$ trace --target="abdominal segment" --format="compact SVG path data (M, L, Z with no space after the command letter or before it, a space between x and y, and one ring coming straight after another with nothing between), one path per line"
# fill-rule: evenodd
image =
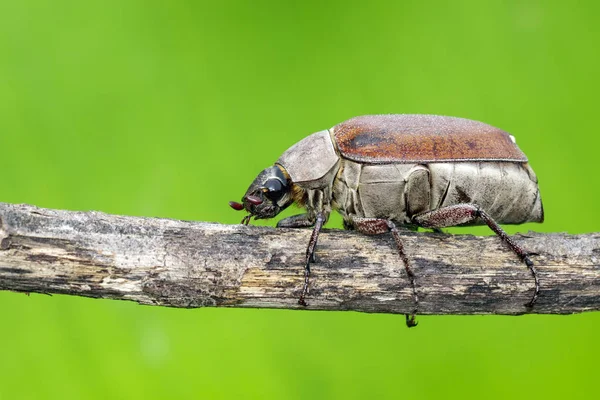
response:
M363 164L344 160L334 181L333 190L334 207L345 217L352 216L367 218L380 218L389 219L403 225L411 225L414 215L452 205L468 203L477 204L499 223L516 224L527 222L540 222L544 219L536 176L527 163L503 162L471 162L412 164Z

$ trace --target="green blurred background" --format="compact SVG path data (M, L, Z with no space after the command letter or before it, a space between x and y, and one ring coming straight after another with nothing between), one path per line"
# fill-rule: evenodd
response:
M520 1L387 2L317 1L294 2L98 1L0 1L0 201L71 210L98 210L117 214L238 223L242 216L227 207L228 200L239 200L254 176L300 138L357 115L373 113L432 113L479 119L513 133L539 176L546 214L545 224L508 227L509 232L529 230L578 233L598 231L598 131L599 55L598 2ZM332 312L225 309L183 310L141 306L126 302L0 292L1 327L0 399L109 399L196 398L216 399L399 398L590 398L597 390L600 313L566 316L421 316L419 328L406 330L403 316ZM486 228L472 228L452 232L490 234Z

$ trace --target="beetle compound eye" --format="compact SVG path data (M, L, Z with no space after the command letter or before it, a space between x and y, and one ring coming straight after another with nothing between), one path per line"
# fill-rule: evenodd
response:
M277 202L283 196L284 192L284 187L282 183L279 179L270 179L265 182L264 188L266 189L265 194L266 197L273 202Z

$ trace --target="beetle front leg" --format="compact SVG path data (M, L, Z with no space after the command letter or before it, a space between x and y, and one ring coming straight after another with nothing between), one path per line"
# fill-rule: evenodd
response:
M308 214L299 214L288 217L278 221L277 226L279 228L298 228L311 227L315 224L314 220L309 219Z
M351 217L351 225L356 228L359 232L370 235L388 233L386 232L391 232L397 246L400 257L403 263L412 288L413 296L415 307L411 314L405 314L406 320L406 324L409 328L417 325L415 318L418 308L419 301L416 289L415 276L411 268L407 257L397 228L393 221L385 219Z
M540 285L538 275L533 263L529 257L528 253L519 245L513 241L503 229L483 210L475 204L465 203L441 208L436 210L417 215L412 218L414 223L425 228L440 228L460 225L465 224L480 218L512 249L527 266L533 275L535 286L534 294L529 302L525 306L531 309L538 298Z

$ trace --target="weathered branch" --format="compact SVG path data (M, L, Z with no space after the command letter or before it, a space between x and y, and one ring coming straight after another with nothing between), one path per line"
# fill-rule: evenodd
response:
M234 307L303 308L297 304L303 281L303 260L310 231L118 216L95 212L74 212L0 203L0 289L26 292L55 293L102 298L131 300L144 304L178 307L223 306ZM487 237L407 232L402 237L416 277L421 314L519 314L527 311L524 305L532 296L533 280L527 268L494 236ZM309 309L402 313L410 312L413 306L410 286L390 235L366 236L353 232L326 230L320 236L308 300ZM553 234L530 234L514 238L531 252L541 279L541 294L533 312L562 314L600 309L600 233L583 235Z

